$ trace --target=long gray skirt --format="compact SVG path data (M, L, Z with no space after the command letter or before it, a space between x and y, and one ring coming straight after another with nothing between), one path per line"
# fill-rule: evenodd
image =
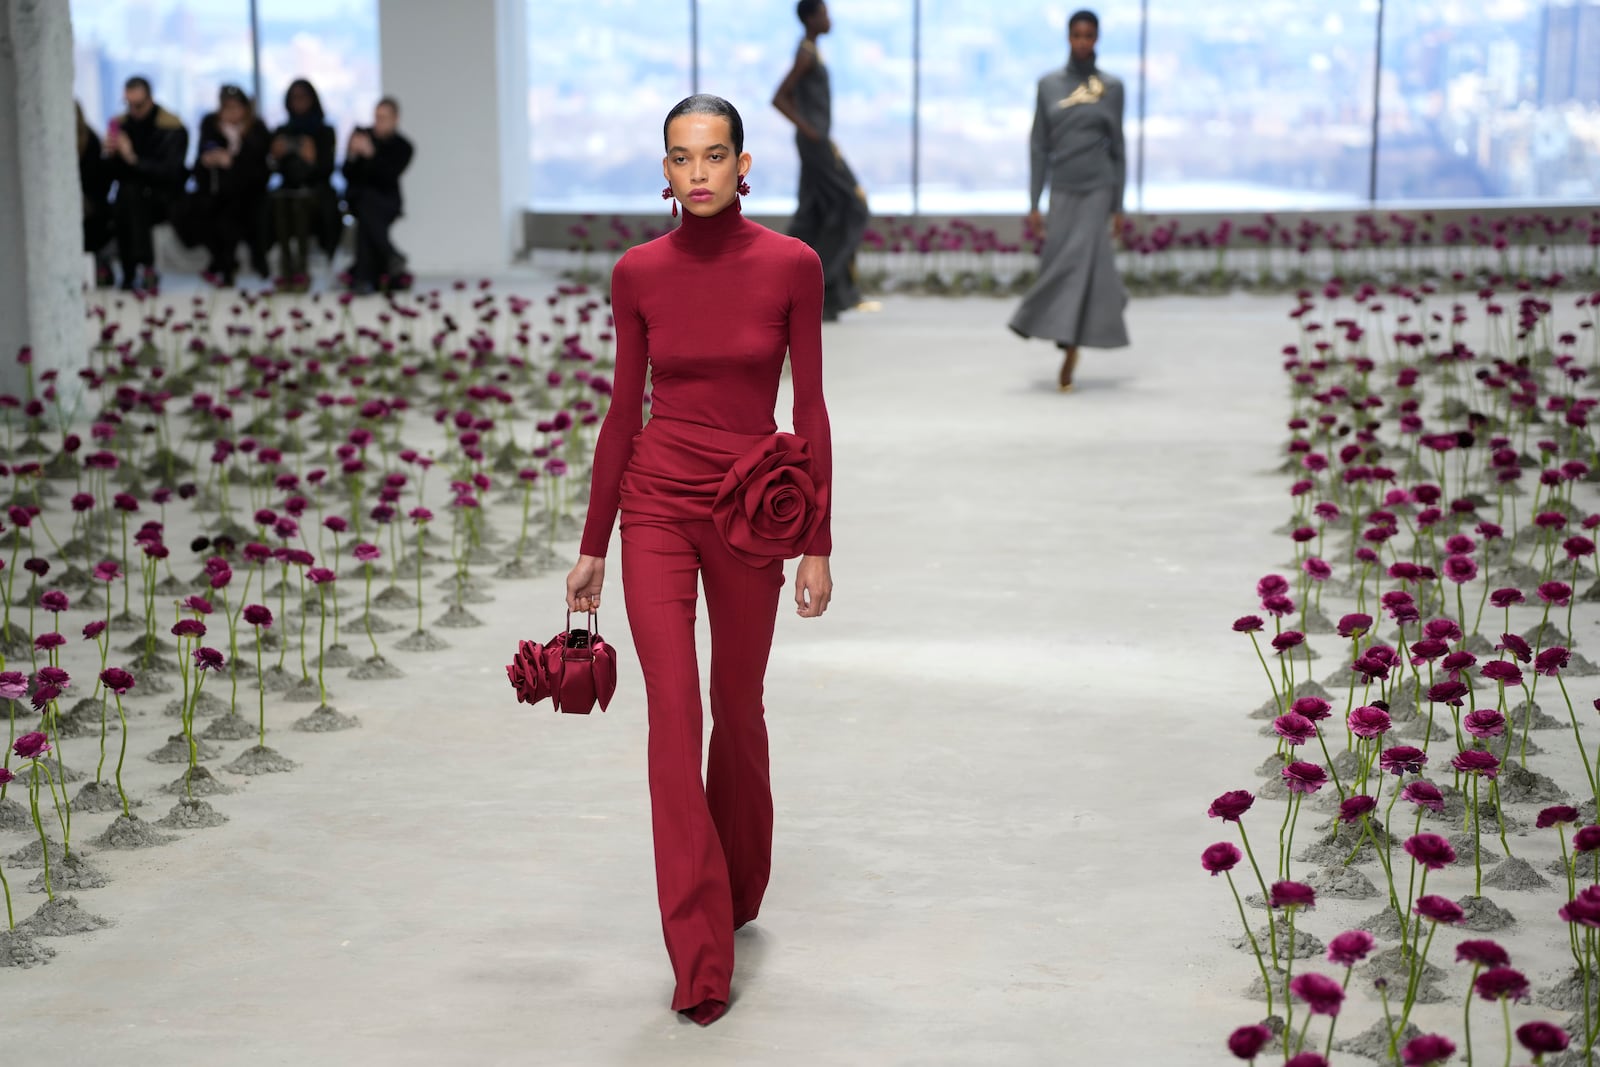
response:
M1116 267L1109 226L1114 190L1104 187L1083 192L1052 190L1039 276L1008 325L1020 336L1094 348L1118 348L1130 344L1122 312L1128 299Z

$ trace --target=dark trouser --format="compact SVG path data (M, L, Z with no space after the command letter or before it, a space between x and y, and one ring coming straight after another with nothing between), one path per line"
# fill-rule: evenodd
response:
M357 219L356 259L351 273L354 281L372 284L376 284L380 278L391 273L391 265L397 256L389 235L390 227L401 212L398 198L368 189L354 189L350 195L350 205Z
M209 253L211 269L226 276L231 276L237 271L237 249L240 243L248 243L253 260L258 257L260 200L257 196L215 200L206 223L205 243Z
M112 208L114 229L124 280L130 280L140 266L150 267L154 264L153 227L166 220L166 200L153 189L121 182Z
M770 873L773 812L762 692L783 576L781 560L754 568L729 553L712 522L638 522L624 512L622 526L622 583L632 635L644 675L649 718L648 767L659 903L666 946L676 979L672 1007L680 1012L712 999L728 1003L734 960L734 928L757 915ZM697 579L704 583L711 638L710 707L713 724L706 778L701 778L702 704L695 636Z
M788 233L816 250L822 265L825 283L824 312L831 317L862 302L853 277L854 257L865 233L869 218L868 205L852 171L832 141L812 141L799 134L796 139L801 164L797 210Z
M308 263L312 230L317 204L315 191L306 189L281 189L271 193L275 239L280 249L280 274L287 278L303 277L309 274Z

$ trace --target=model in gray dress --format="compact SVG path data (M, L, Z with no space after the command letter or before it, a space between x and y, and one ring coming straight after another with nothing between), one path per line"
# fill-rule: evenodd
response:
M866 196L836 145L831 140L831 90L828 72L817 49L816 38L831 29L826 3L814 2L797 5L807 35L798 48L794 64L776 92L773 104L796 125L796 145L800 160L798 205L788 233L813 247L822 263L825 284L824 319L831 319L863 302L854 280L854 257L864 237L869 218Z
M1036 113L1031 139L1031 216L1037 223L1040 200L1047 181L1050 189L1048 219L1038 278L1008 325L1020 336L1052 340L1067 353L1059 381L1063 391L1071 388L1078 347L1116 348L1130 343L1122 314L1127 297L1115 264L1109 220L1121 214L1126 171L1123 131L1124 88L1120 80L1095 67L1092 35L1085 57L1078 38L1085 26L1074 23L1074 54L1065 68L1047 73L1038 83Z

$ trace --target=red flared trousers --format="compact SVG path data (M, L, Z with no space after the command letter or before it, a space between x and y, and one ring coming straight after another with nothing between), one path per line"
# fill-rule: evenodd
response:
M781 560L755 568L730 555L710 522L631 521L625 511L622 520L622 578L632 635L645 679L649 721L648 768L658 892L665 942L676 980L672 1009L686 1010L708 999L728 1001L734 961L733 928L756 917L769 878L773 813L762 693L783 577ZM697 577L703 579L711 634L710 705L713 723L706 774L702 780L702 706L695 640Z

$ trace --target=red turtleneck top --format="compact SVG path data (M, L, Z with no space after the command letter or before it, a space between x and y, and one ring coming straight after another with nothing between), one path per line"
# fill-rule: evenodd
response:
M814 475L823 487L831 484L831 437L822 384L821 317L824 286L819 258L807 245L743 218L737 201L709 219L687 213L675 231L624 253L613 270L611 299L616 341L616 368L612 402L597 440L588 512L580 549L582 555L605 557L619 505L620 485L641 428L646 369L651 375L652 417L676 419L739 433L764 434L777 431L774 414L785 351L789 353L793 383L793 431L810 443ZM831 555L830 521L826 516L804 554Z

